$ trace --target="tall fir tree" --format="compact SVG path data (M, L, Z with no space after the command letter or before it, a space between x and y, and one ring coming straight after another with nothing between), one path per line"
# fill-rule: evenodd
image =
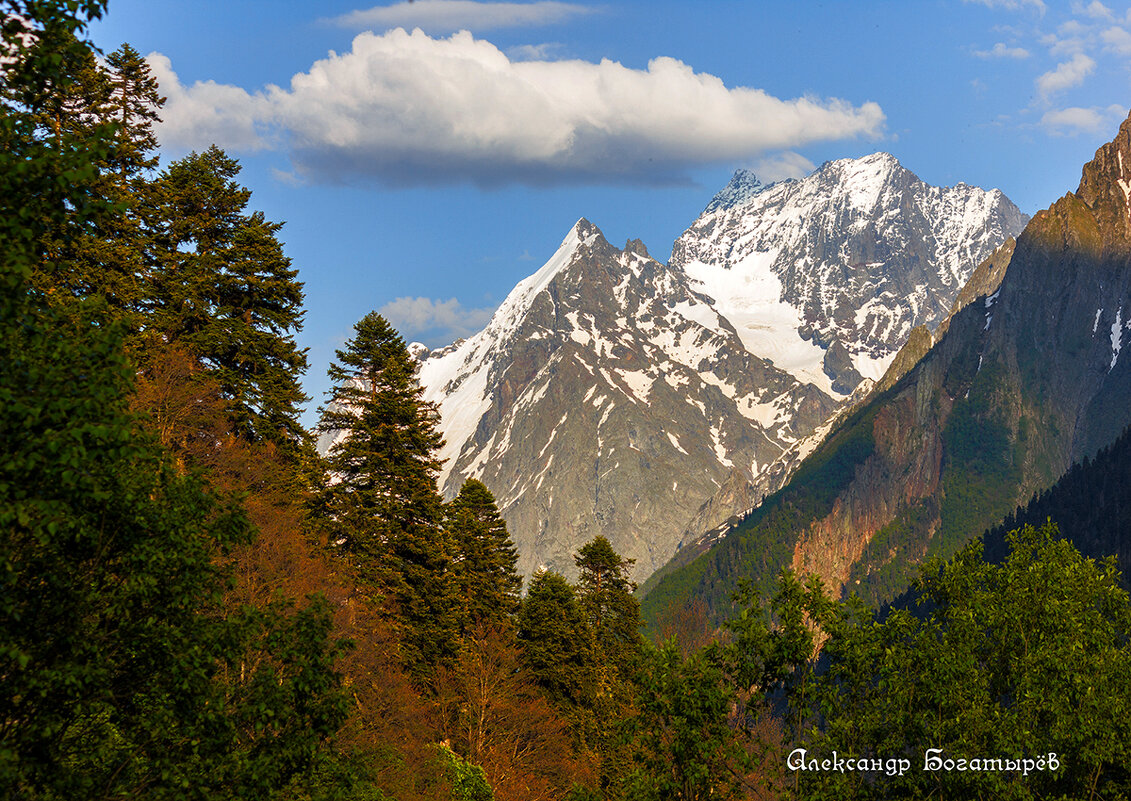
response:
M461 610L453 570L451 543L443 525L443 503L435 484L440 465L435 454L442 444L436 410L422 398L405 342L381 315L371 312L355 325L355 334L337 354L328 371L334 387L317 429L339 437L329 451L326 463L333 477L318 501L318 514L328 529L330 542L347 558L361 579L394 600L405 627L403 642L406 664L418 678L427 678L438 664L451 664L456 654Z
M160 121L159 112L166 99L160 96L158 83L145 59L127 42L105 58L111 93L106 107L116 127L109 167L125 181L156 167L158 142L153 126Z
M517 552L491 492L483 483L475 479L467 479L446 510L446 525L452 537L455 556L454 573L463 606L464 628L476 623L495 624L509 627L519 606L522 580L516 571Z
M162 339L187 346L220 384L230 404L234 425L248 440L268 440L295 452L308 445L308 436L298 420L300 406L306 399L299 380L307 365L306 351L297 347L293 336L302 328L303 287L276 237L282 224L267 221L260 212L246 213L251 192L234 181L240 170L239 164L214 145L203 153L194 153L170 165L154 183L150 297L149 325Z
M595 695L584 719L588 740L600 758L600 785L606 797L618 795L632 755L620 736L621 723L633 707L635 675L640 666L644 643L640 630L639 603L632 594L636 586L628 576L634 561L619 556L605 537L598 536L580 549L574 559L579 571L578 600L591 633L594 650Z
M575 723L578 712L591 706L595 693L594 646L591 633L574 589L562 575L551 571L537 571L532 578L529 590L521 605L518 620L517 640L522 650L523 662L550 701Z
M604 536L598 536L581 548L575 558L575 563L579 571L578 598L594 637L600 662L619 677L626 678L632 673L643 644L640 628L639 603L633 595L636 585L628 576L634 561L618 555Z
M51 298L104 297L109 315L136 331L139 327L143 282L147 200L149 171L156 165L156 138L152 127L163 100L157 94L156 83L145 61L127 44L100 63L89 50L71 56L68 32L57 32L37 38L34 48L52 51L73 71L73 81L57 84L35 113L48 140L59 142L70 140L90 146L88 150L90 163L98 175L88 186L100 201L98 214L91 216L83 236L71 236L55 226L45 232L44 246L49 257L38 266L35 284Z
M85 277L87 291L105 296L111 313L126 324L131 334L139 331L143 324L146 259L153 207L152 194L152 174L158 163L155 124L165 99L159 95L156 81L149 66L133 48L125 44L108 56L101 67L107 94L101 111L113 129L110 152L101 167L100 188L114 211L100 220L94 231L80 242L76 254L76 273Z

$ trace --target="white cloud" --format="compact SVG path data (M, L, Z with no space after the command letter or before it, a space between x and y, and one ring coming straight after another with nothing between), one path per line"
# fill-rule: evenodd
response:
M292 78L288 89L273 86L253 96L239 88L199 84L185 90L166 69L177 92L170 92L162 138L187 140L198 134L197 114L231 122L232 135L244 138L270 124L283 133L296 172L313 181L412 184L470 181L481 185L571 183L668 183L686 180L687 170L695 165L749 160L764 152L853 137L877 137L883 133L884 115L878 104L808 97L784 101L757 89L725 86L722 80L669 57L655 58L645 70L629 69L614 61L513 61L492 44L463 31L445 40L397 29L384 34L362 33L355 38L351 52L332 55Z
M1043 0L964 0L965 3L975 2L992 9L1001 9L1013 11L1021 10L1027 7L1032 8L1042 15L1046 12L1047 8Z
M811 173L816 167L813 163L799 154L787 151L782 153L778 153L756 161L752 164L752 170L759 180L766 183L793 178L801 178Z
M1079 0L1072 3L1072 11L1076 14L1088 16L1097 19L1107 19L1109 20L1114 18L1113 12L1098 0L1093 0L1090 4L1086 5Z
M1108 133L1126 114L1126 110L1121 105L1112 105L1105 108L1101 107L1073 107L1045 112L1040 121L1040 125L1051 134L1064 136L1082 133Z
M421 2L398 2L388 6L377 6L364 10L357 10L335 18L331 22L340 26L358 29L386 30L397 27L420 28L431 33L450 33L462 30L486 30L514 27L548 25L564 22L573 17L592 13L594 9L573 3L545 0L529 3L507 2L476 2L472 0L421 0Z
M1059 64L1055 70L1046 73L1037 78L1036 84L1040 95L1046 99L1052 94L1081 84L1088 74L1092 72L1096 65L1094 60L1081 53L1077 53L1070 61Z
M442 302L423 297L400 297L377 310L403 335L414 336L431 333L447 342L474 334L487 325L495 308L466 309L454 298Z
M160 92L168 99L160 114L162 122L156 127L162 146L174 151L203 150L212 144L243 151L260 150L271 145L261 121L270 113L269 102L261 95L252 95L241 88L208 81L194 83L191 87L183 86L172 68L169 57L159 53L151 53L145 58L160 86Z
M1055 34L1048 34L1039 38L1040 43L1048 48L1050 55L1060 57L1084 53L1089 47L1088 37L1085 36L1086 30L1081 27L1080 36L1073 32L1072 26L1066 25L1061 26L1061 35Z
M1120 55L1125 56L1131 55L1131 34L1125 29L1121 27L1114 27L1106 29L1101 35L1101 38L1104 43L1106 49L1113 51Z
M1009 47L1001 42L997 42L991 50L984 50L974 51L974 55L980 58L1005 58L1024 59L1030 56L1029 51L1021 47Z

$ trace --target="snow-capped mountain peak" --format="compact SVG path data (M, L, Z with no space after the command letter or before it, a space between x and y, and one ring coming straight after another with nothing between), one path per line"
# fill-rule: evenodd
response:
M863 378L879 379L914 326L925 324L932 329L944 318L949 304L978 264L1027 220L1002 193L961 184L946 188L928 186L886 152L827 162L806 178L759 187L742 170L673 246L672 265L687 274L693 287L714 299L717 310L733 324L748 349L838 398L847 397Z
M721 209L733 208L741 205L754 195L766 188L752 171L745 169L737 169L725 188L715 195L706 208L704 213L709 213Z
M619 552L636 560L640 579L667 560L684 533L684 524L735 470L747 481L823 420L835 405L831 399L749 353L707 298L693 291L681 274L652 259L641 241L630 240L622 251L612 246L591 223L581 220L542 268L516 286L483 330L455 348L436 352L422 362L419 375L425 398L439 406L444 437L442 487L451 496L469 476L483 480L496 495L519 544L523 570L544 563L566 572L572 571L572 548L598 534L607 535Z

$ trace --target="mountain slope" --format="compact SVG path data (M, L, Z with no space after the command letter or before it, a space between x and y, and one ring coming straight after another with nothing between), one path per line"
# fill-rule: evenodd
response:
M960 185L946 188L928 186L889 154L877 153L862 158L830 161L806 178L762 186L752 174L741 169L674 245L671 265L689 277L690 285L713 298L715 307L732 322L746 346L802 380L811 381L848 407L863 398L909 340L920 348L953 309L961 287L967 286L976 266L990 258L1001 243L1020 232L1027 219L1000 191ZM827 432L831 420L746 484L734 476L693 520L680 545L688 545L735 513L750 509L784 482ZM987 276L999 274L986 266Z
M580 220L544 267L516 287L481 333L424 359L419 374L427 398L439 406L446 440L444 490L450 496L467 476L481 479L495 493L520 551L519 570L529 573L541 563L568 572L575 547L600 534L606 536L621 555L637 560L636 577L645 577L672 554L687 518L735 471L748 478L826 418L836 406L831 398L745 350L730 324L678 275L650 257L640 242L629 242L622 251L611 246L591 222Z
M1114 555L1123 574L1124 586L1131 584L1131 427L1110 445L1101 449L1094 458L1087 458L1076 464L1052 487L1036 496L1023 508L1008 516L1002 524L983 535L987 560L1000 561L1008 553L1004 534L1025 525L1040 526L1051 518L1058 526L1061 537L1069 540L1085 556L1098 559Z
M1131 420L1131 358L1121 357L1131 300L1131 120L1084 168L1080 187L1034 217L1019 237L999 288L953 315L945 335L908 373L851 415L799 470L793 481L704 556L662 578L644 601L652 621L669 604L703 596L717 611L740 577L765 579L783 565L821 575L834 590L853 588L878 603L902 589L917 563L930 554L950 555L963 541L991 526L1036 490L1048 486L1075 461L1112 441Z

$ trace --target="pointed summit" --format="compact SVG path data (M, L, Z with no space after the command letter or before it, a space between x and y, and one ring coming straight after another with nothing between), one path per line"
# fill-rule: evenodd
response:
M727 184L709 203L703 213L708 214L720 209L730 209L743 204L751 197L766 188L752 171L745 169L738 169Z
M596 237L605 238L600 229L586 218L582 216L575 224L571 230L571 235L575 236L579 242L586 242Z
M1093 160L1084 166L1080 184L1075 194L1091 209L1104 233L1123 241L1131 240L1131 115L1121 125L1114 139L1097 150Z

